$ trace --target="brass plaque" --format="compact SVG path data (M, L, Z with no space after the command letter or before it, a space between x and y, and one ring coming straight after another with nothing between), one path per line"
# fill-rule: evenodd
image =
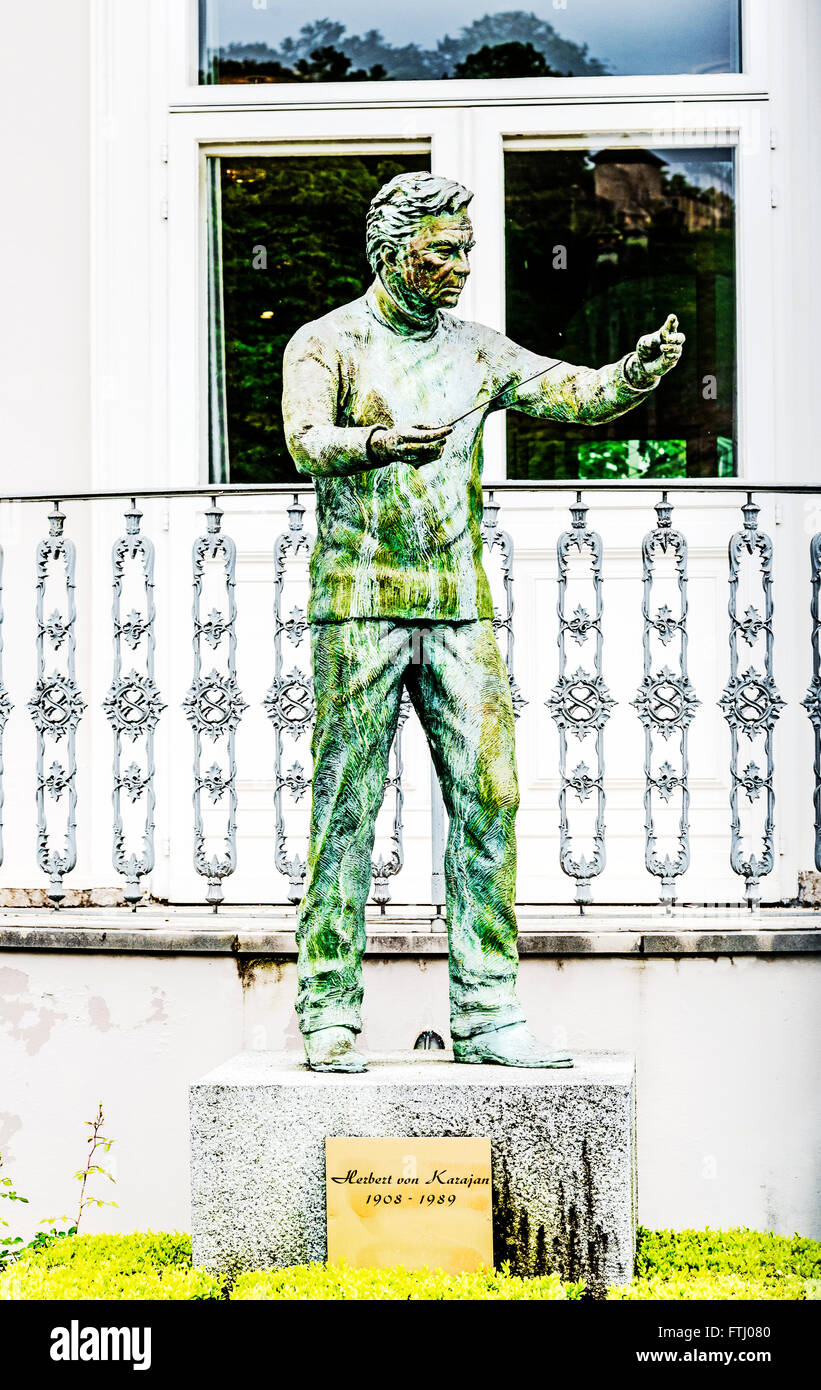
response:
M327 1240L329 1264L344 1262L353 1267L439 1268L451 1273L473 1271L493 1264L491 1159L490 1138L353 1138L326 1137Z

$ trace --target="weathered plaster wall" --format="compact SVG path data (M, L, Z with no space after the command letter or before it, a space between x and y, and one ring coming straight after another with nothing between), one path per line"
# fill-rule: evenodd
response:
M821 961L816 957L759 957L707 959L524 958L520 989L534 1025L545 1035L578 1048L629 1050L638 1054L639 1219L647 1226L748 1225L821 1237L818 1166L821 1107L817 1076L821 1023L817 1006ZM229 957L63 954L7 951L0 959L0 1147L8 1174L31 1202L14 1213L37 1218L70 1211L77 1195L71 1175L84 1161L86 1121L102 1098L117 1171L116 1207L89 1214L88 1230L188 1227L187 1084L244 1047L282 1049L299 1045L294 1016L295 965L268 962L238 964ZM425 1026L447 1032L447 989L445 960L366 960L366 1044L371 1050L408 1049Z

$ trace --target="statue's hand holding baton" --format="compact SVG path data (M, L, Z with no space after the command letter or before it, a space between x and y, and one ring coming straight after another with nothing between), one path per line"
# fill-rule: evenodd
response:
M368 453L380 464L401 461L417 466L437 460L442 454L448 437L456 424L501 399L513 388L521 387L545 375L561 364L558 359L548 367L523 380L513 379L491 397L479 402L448 424L404 429L377 427L371 434L368 444Z
M518 389L546 375L563 363L558 360L524 380L513 379L491 397L476 404L448 424L399 428L378 426L372 431L368 443L368 453L378 466L402 461L415 467L438 460L455 425L479 410L483 410L501 399L512 389ZM674 367L680 358L686 336L678 330L678 321L675 314L670 314L660 329L639 339L634 353L626 360L625 369L629 382L640 389L645 389Z

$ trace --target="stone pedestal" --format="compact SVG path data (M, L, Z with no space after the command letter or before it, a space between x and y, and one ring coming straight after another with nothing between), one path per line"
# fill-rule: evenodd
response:
M196 1264L234 1277L240 1271L325 1261L326 1253L324 1141L327 1136L374 1137L490 1136L492 1156L495 1264L509 1260L514 1273L557 1273L564 1279L583 1279L597 1289L632 1277L636 1218L635 1069L632 1055L583 1053L572 1070L534 1070L455 1064L449 1053L410 1053L372 1057L368 1073L346 1076L308 1072L300 1055L245 1052L225 1063L190 1087L193 1258Z

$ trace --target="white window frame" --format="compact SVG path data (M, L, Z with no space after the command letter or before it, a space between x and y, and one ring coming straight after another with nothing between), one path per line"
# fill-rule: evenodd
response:
M308 92L304 83L198 85L198 0L180 0L169 8L169 71L172 108L189 109L195 104L203 109L302 107L307 103L320 109L341 106L466 106L552 102L640 100L669 97L708 100L722 95L743 96L766 94L768 14L768 0L741 0L741 40L743 73L738 73L517 79L512 92L510 79L402 81L310 84Z
M124 7L115 0L92 0L93 143L92 148L92 478L94 487L108 487L124 476L145 486L208 485L205 236L205 160L209 153L299 153L430 149L432 169L462 180L476 191L472 209L478 235L471 276L459 312L501 328L504 324L503 225L503 152L506 140L533 140L535 147L582 147L620 142L692 145L694 130L718 132L717 144L736 144L739 469L750 480L779 476L773 441L772 349L773 307L765 292L771 265L768 50L777 39L777 25L766 0L742 0L743 73L693 76L578 78L385 83L197 85L197 0L146 0L145 8ZM490 423L486 439L486 478L504 476L503 420ZM134 88L147 78L140 102Z
M772 298L760 292L771 264L769 152L767 102L756 100L746 102L716 101L691 104L634 103L619 106L620 130L616 132L599 105L564 107L551 110L551 132L545 135L542 113L530 107L478 111L472 147L474 155L473 187L481 187L471 207L476 206L477 246L474 252L474 276L481 299L472 316L501 330L505 328L504 241L504 150L583 149L607 147L648 148L733 147L735 154L735 184L737 467L739 476L759 481L776 476L773 397L768 357L760 345L772 343ZM499 443L487 449L489 477L505 477L505 450ZM545 331L545 351L552 351L549 323Z
M736 147L736 197L738 433L739 472L752 480L774 476L773 415L767 356L756 347L772 341L771 300L751 288L765 283L771 253L769 241L769 163L764 102L724 102L698 104L636 103L619 105L619 130L614 130L610 111L592 103L553 108L546 122L544 108L529 106L427 111L410 133L404 110L380 110L376 137L373 113L359 108L335 113L335 138L328 138L328 113L312 109L300 112L299 139L295 139L293 113L280 111L189 112L172 121L169 145L169 448L181 483L208 484L207 422L208 418L207 300L205 160L212 155L301 155L430 151L432 169L463 181L476 192L471 209L476 233L473 269L460 305L460 313L500 329L504 328L504 208L503 161L505 145L534 149L599 147L603 145L689 147L698 144ZM502 422L487 430L485 474L491 480L506 476ZM551 351L550 324L545 325L545 351Z

